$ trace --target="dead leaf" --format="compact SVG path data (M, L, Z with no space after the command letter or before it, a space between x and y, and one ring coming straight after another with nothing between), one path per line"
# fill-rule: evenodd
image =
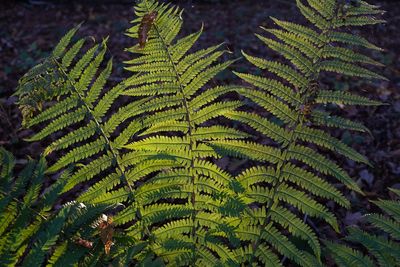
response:
M113 220L111 216L107 216L107 220L102 220L98 226L98 228L100 231L100 237L104 245L104 249L106 254L108 255L110 252L111 247L113 244L112 240L114 231Z

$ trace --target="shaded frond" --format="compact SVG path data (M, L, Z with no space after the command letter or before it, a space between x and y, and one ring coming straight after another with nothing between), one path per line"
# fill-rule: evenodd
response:
M208 142L219 154L242 157L254 161L256 165L244 170L237 178L243 187L250 212L241 217L242 221L237 232L243 243L250 245L248 250L237 250L243 257L242 265L256 265L261 262L273 266L279 264L272 259L270 263L265 259L265 255L280 255L299 266L319 266L321 253L319 237L307 223L308 217L315 217L327 222L336 232L340 230L334 214L326 208L320 199L329 199L344 207L349 207L350 203L338 189L331 182L330 178L334 178L349 189L362 194L361 189L339 164L326 155L326 149L360 163L369 164L368 160L354 149L328 133L324 127L332 127L369 133L368 129L361 124L341 117L332 115L325 110L326 104L378 106L382 103L349 92L328 90L321 86L320 75L326 71L353 77L387 80L371 68L383 65L363 51L354 50L354 45L369 49L382 50L367 40L348 31L351 26L372 25L383 21L376 17L382 13L379 8L371 6L363 1L357 7L347 1L339 1L295 0L300 13L307 19L310 25L302 25L272 18L277 28L273 29L262 28L265 32L256 35L266 46L280 56L282 60L276 61L242 53L247 60L256 67L269 73L266 76L235 72L248 86L235 90L247 99L248 106L242 110L254 110L256 105L269 115L263 116L246 111L235 111L226 113L226 117L248 125L260 134L257 138L257 143L251 140L237 140L228 144L223 141L216 140ZM297 238L305 240L313 252L303 248L299 250L290 240ZM385 221L385 230L394 227L393 222Z
M360 252L343 245L328 243L327 247L332 254L336 262L341 266L352 266L353 262L359 264L353 266L397 266L400 261L400 237L399 233L400 213L400 202L397 200L379 200L373 202L387 214L368 214L365 216L367 221L374 226L387 234L379 235L368 233L354 227L347 228L349 233L345 239L350 242L359 244L364 247L365 247L368 252L368 256L365 256Z

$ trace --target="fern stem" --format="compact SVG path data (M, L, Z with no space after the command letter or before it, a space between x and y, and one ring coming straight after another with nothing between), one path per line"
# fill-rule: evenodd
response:
M85 99L76 87L75 82L71 80L61 64L57 60L56 58L52 57L51 58L58 67L67 80L70 84L72 88L74 93L78 96L82 104L83 104L90 116L90 119L94 121L96 125L97 130L99 131L101 136L105 139L108 149L111 153L117 169L119 170L121 174L120 178L122 183L123 184L128 187L129 191L129 195L132 201L134 201L133 194L133 189L126 178L124 169L119 162L117 153L116 153L111 141L109 139L107 135L104 131L100 123L95 116L93 111L89 105L85 101Z

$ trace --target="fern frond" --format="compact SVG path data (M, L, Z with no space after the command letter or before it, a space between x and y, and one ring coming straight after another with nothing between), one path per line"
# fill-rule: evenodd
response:
M106 68L97 75L98 70L105 57L106 47L106 40L100 45L96 45L85 52L80 51L84 41L78 40L74 45L70 42L77 29L73 29L66 35L55 49L52 55L44 61L51 62L50 66L40 72L35 71L34 79L56 80L56 82L49 82L45 87L47 96L41 99L42 101L65 96L60 102L34 116L29 125L33 125L52 120L40 132L29 139L31 141L42 139L51 134L62 130L76 123L85 121L86 124L69 134L63 136L46 148L45 155L58 150L70 151L47 170L51 173L72 163L84 160L99 152L111 153L114 162L116 159L115 150L102 124L106 122L104 116L118 95L118 92L125 88L123 83L117 85L102 97L99 98L107 79L110 75L112 67L111 60L106 64ZM24 99L36 94L38 89L31 89L31 80L21 79L17 94L21 97L20 105L24 108ZM91 178L106 168L96 169L92 167L82 170ZM68 188L70 189L77 184L69 183ZM78 183L87 178L74 179ZM76 62L74 66L70 67L73 62ZM117 162L115 168L119 168ZM76 147L71 150L72 145ZM67 50L70 45L71 49Z
M309 215L314 216L320 217L326 221L338 232L338 226L335 218L333 214L329 212L326 208L317 202L310 198L302 192L282 184L278 189L277 194L277 198L292 205L296 207L304 213Z
M144 205L143 212L153 212L143 221L137 222L132 229L132 236L140 229L152 229L150 235L155 240L148 245L165 263L181 265L180 260L189 265L208 262L226 264L234 258L233 254L218 240L229 236L227 232L218 230L232 214L238 214L237 210L243 209L243 205L236 195L241 189L233 177L216 166L210 159L220 157L209 143L215 141L229 144L250 136L233 128L208 123L220 116L226 116L242 105L240 101L221 101L220 97L227 93L236 91L241 86L217 86L209 89L206 84L219 73L231 65L234 61L218 62L225 52L220 50L221 44L197 51L191 52L203 29L181 38L177 37L182 25L181 9L152 0L144 0L135 7L137 17L128 31L128 36L135 38L147 38L127 50L138 57L126 62L126 69L135 73L126 82L127 87L122 94L138 97L153 97L140 105L142 120L129 125L132 134L136 134L142 138L123 146L132 151L132 158L122 158L123 164L133 166L132 170L127 173L128 180L135 183L140 181L136 194L139 206ZM134 220L133 211L126 211L118 219L118 223L125 223ZM175 239L185 240L182 244L184 248L170 248L164 247ZM221 223L215 224L206 220L207 216L216 216ZM206 231L219 233L218 237L208 238ZM146 19L153 14L156 19L147 25ZM180 204L175 205L164 199L176 199ZM145 167L153 172L141 171L141 166ZM147 27L146 32L139 32ZM156 202L161 201L162 205Z
M311 28L302 25L287 21L278 20L277 18L271 17L272 20L279 26L288 32L296 35L308 41L313 43L318 46L322 45L326 41L326 37L320 34Z
M275 207L277 208L273 208L271 215L271 219L275 222L287 228L289 232L296 236L306 240L319 259L321 253L320 249L320 245L318 240L315 234L308 225L307 225L295 215L288 210L280 207Z
M307 26L272 18L279 29L263 29L265 33L272 36L256 35L264 44L283 58L282 62L273 61L242 53L247 60L258 68L269 72L268 78L239 72L234 73L252 87L238 88L237 92L251 101L250 109L257 105L270 115L262 116L242 111L228 112L225 116L248 125L270 141L262 141L270 145L255 144L251 141L235 141L230 144L218 141L209 141L210 145L220 154L243 157L269 166L264 167L256 166L242 172L237 178L243 187L247 203L251 203L249 214L243 215L238 234L244 244L251 243L249 251L237 250L245 256L241 264L254 265L260 262L267 263L263 253L282 256L301 266L319 266L321 251L317 236L307 224L307 216L319 218L326 222L336 231L340 230L333 213L320 203L321 198L332 200L344 207L349 207L350 203L338 189L330 183L326 176L333 177L350 189L362 194L361 190L355 181L335 162L329 159L314 147L306 147L304 143L310 143L339 154L358 162L369 164L368 160L355 150L329 134L318 126L333 127L363 132L370 132L361 124L317 109L325 104L378 106L380 102L346 92L324 90L320 84L320 74L324 72L333 72L349 76L373 79L386 79L363 65L379 66L383 65L370 57L345 45L356 45L376 50L382 50L365 39L344 31L344 27L377 24L382 21L371 16L382 13L362 1L361 7L351 7L348 3L336 1L296 0L297 7L311 25ZM305 249L299 250L290 241L292 236L306 240L313 253L307 253ZM271 266L277 265L277 261L271 261ZM253 204L258 209L255 213Z
M294 49L290 46L259 35L256 36L262 41L271 49L279 53L288 60L291 61L294 66L303 73L309 74L313 72L313 69L312 62L300 52L298 50Z
M333 47L327 47L322 51L321 51L323 59L330 58L339 59L345 62L356 63L361 63L373 65L378 66L383 66L382 64L374 60L369 57L362 54L358 53L355 52L350 49L341 47L335 47L331 46Z
M274 61L268 61L264 59L251 56L246 54L247 53L242 52L245 58L250 62L256 66L261 69L265 69L287 81L297 88L307 87L305 86L308 84L308 80L294 69L287 65Z
M272 34L287 45L291 46L297 49L308 57L311 58L317 57L318 55L316 52L318 51L316 47L306 38L301 38L298 34L286 31L273 29L267 29L262 27L263 30Z
M242 53L254 66L271 73L267 77L239 72L234 73L252 87L231 85L214 86L217 75L232 65L236 60L220 61L226 54L221 44L193 52L204 26L197 32L181 37L183 9L153 0L140 0L135 7L135 18L126 35L139 41L126 50L135 57L125 63L132 76L106 90L112 70L112 60L107 60L107 39L86 49L84 39L74 40L78 27L71 30L63 37L51 54L21 78L17 92L25 126L43 127L28 141L38 141L53 135L57 138L46 147L44 154L58 153L62 156L48 169L43 158L38 164L29 163L19 178L14 179L12 171L14 161L10 154L0 150L1 173L0 228L0 261L10 265L85 265L112 264L154 266L254 266L258 265L281 266L289 259L291 265L322 266L319 235L312 228L310 218L315 218L330 225L336 232L340 231L336 218L323 201L330 200L346 208L351 204L328 179L334 178L349 189L362 194L358 184L334 161L321 153L326 149L358 162L368 164L368 160L352 148L323 130L325 126L364 132L369 132L363 125L318 109L326 104L379 106L380 102L346 92L323 90L319 83L321 72L332 72L343 75L371 79L387 79L372 69L383 64L348 45L355 45L370 49L382 50L365 39L347 31L352 26L373 25L384 21L375 17L383 13L379 8L362 1L357 7L331 0L296 0L297 7L311 26L273 19L279 29L264 29L264 35L256 35L264 44L283 58L282 63ZM371 257L365 257L351 248L329 243L324 243L342 265L396 264L400 259L398 243L400 212L397 201L375 201L389 216L369 215L369 222L389 234L381 237L350 228L347 240L360 243L370 252ZM244 158L250 166L235 177L218 166L217 160L223 157ZM71 202L52 212L58 196L84 183L92 184L85 192L78 192L78 200L86 203ZM114 223L104 220L95 228L88 227L101 213L117 204ZM67 168L66 172L44 194L42 186L45 174L57 172ZM247 124L263 137L257 144L250 133L243 132L232 126L231 121ZM110 114L120 95L131 96L131 101ZM90 252L79 245L74 237L93 239ZM260 115L246 111L256 105L270 115ZM226 100L227 93L242 96L248 100ZM123 233L114 229L114 225L123 228ZM218 117L224 117L223 126Z
M254 90L245 90L241 89L243 90L239 90L239 93L249 98L274 115L278 118L287 123L293 123L297 118L297 114L287 105L281 102L276 98L269 95L263 92L258 91Z
M349 17L345 20L339 20L333 25L336 27L356 26L362 26L373 25L387 22L384 20L378 19L368 16L356 16L354 17Z
M266 79L266 78L249 74L234 72L236 75L245 81L257 87L265 90L269 92L269 93L289 102L290 104L295 105L299 103L300 103L300 99L298 97L293 91L292 89L288 87L277 81L270 79Z
M395 266L395 264L399 262L400 258L400 245L392 242L383 237L374 235L368 234L360 230L353 229L349 228L349 236L346 238L350 241L360 243L367 248L370 253L377 259L378 263L382 266Z
M303 4L302 0L296 0L297 7L298 7L303 16L320 30L324 30L328 29L331 25L330 21L322 16L318 11L311 8L304 4ZM316 1L311 1L307 0L309 4L313 3L315 7Z
M302 252L295 247L287 238L287 237L281 234L280 231L271 225L268 225L265 230L262 234L262 238L264 239L273 245L276 250L277 250L284 255L287 255L288 258L291 259L302 266L311 266L311 265L305 258Z
M236 111L234 112L225 113L225 117L244 123L248 125L262 134L271 138L277 142L283 144L287 144L290 138L290 134L281 127L275 123L271 122L267 119L260 116L256 114Z
M75 236L86 233L95 234L89 225L93 220L106 210L106 206L90 206L86 209L85 204L73 202L57 210L53 209L70 175L67 171L59 177L57 182L46 188L46 192L42 193L44 188L43 183L47 165L43 157L37 162L30 161L17 178L9 180L14 184L13 188L6 191L8 184L2 183L0 188L1 204L6 205L0 216L0 230L2 234L0 241L0 259L3 266L21 266L53 264L58 263L58 259L66 253L67 247ZM0 154L4 164L11 155L1 147ZM83 251L82 257L89 251ZM8 162L10 168L13 162ZM2 180L6 176L1 176Z
M400 221L400 208L399 203L398 201L380 200L378 201L374 201L372 202L378 206L378 207L387 213L392 216L398 221Z
M386 232L390 234L393 239L400 240L400 227L399 221L396 221L379 214L369 214L371 215L367 215L367 219L370 223L376 227L381 229Z
M320 154L309 148L302 146L294 146L288 149L288 158L295 159L301 161L315 169L325 174L329 174L336 178L343 183L348 187L353 190L362 194L361 190L354 180L351 179L345 171L336 164L326 158Z
M249 135L234 129L229 128L222 126L212 126L208 127L199 127L193 132L193 136L196 141L200 141L217 140L224 139L228 136L229 139L241 139L249 137Z
M358 251L346 246L333 243L326 241L325 240L325 244L330 253L335 259L335 260L339 266L344 267L357 266L361 267L366 266L370 267L374 266L374 264L370 258L366 256L363 255Z
M379 235L368 233L356 228L352 227L348 229L349 234L344 238L348 241L359 244L366 248L368 252L368 256L364 256L361 252L351 249L344 245L332 244L328 243L327 247L332 253L336 262L341 266L349 266L354 262L368 263L368 266L397 266L400 259L399 228L400 216L400 205L398 200L379 200L373 202L384 211L388 214L387 215L379 214L370 214L366 215L366 220L381 231L383 231L388 234ZM332 252L336 247L338 252ZM352 257L347 256L349 253Z

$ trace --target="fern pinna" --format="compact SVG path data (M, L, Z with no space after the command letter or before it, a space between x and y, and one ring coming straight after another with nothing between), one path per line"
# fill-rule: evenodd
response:
M44 190L45 173L47 166L43 157L37 162L30 160L16 178L12 172L16 163L10 152L0 148L0 194L1 198L0 205L0 258L1 266L40 266L46 262L49 266L55 265L62 266L75 264L81 262L81 258L95 252L91 250L84 248L79 244L78 240L91 240L92 246L97 248L97 252L101 251L101 247L97 229L90 226L100 215L113 206L105 205L94 205L79 203L75 201L66 203L59 208L55 209L56 204L62 191L70 176L68 171L64 172L54 184Z
M152 172L161 171L140 187L136 193L136 200L142 215L142 220L130 227L128 234L138 239L142 232L150 230L153 237L150 245L155 253L171 266L179 266L228 265L233 259L228 243L237 239L233 236L234 218L245 206L244 199L240 198L241 185L229 174L221 169L210 160L219 157L207 143L210 139L228 143L247 137L247 135L229 127L211 123L212 119L232 111L242 104L237 101L219 101L219 97L240 87L228 86L205 87L205 84L234 62L215 63L226 52L220 50L221 44L194 52L188 53L202 33L202 28L197 32L181 38L176 38L182 26L181 10L176 7L147 0L137 5L135 10L137 17L133 22L133 27L128 30L128 37L139 38L140 42L127 50L138 56L127 62L127 69L135 74L125 82L128 88L123 94L135 97L151 97L141 108L147 112L132 130L140 139L125 146L133 152L123 161L135 165L133 171L139 174L135 182L142 183L141 177ZM134 210L128 211L116 219L118 223L130 221L135 217ZM150 15L156 16L152 22L147 22ZM141 33L145 28L146 34ZM148 39L143 40L144 34Z
M361 1L358 7L331 0L323 1L308 0L306 4L302 0L297 0L297 6L303 15L313 26L308 27L272 18L279 29L262 29L274 38L256 35L268 47L281 55L289 64L263 59L243 53L244 57L255 66L270 73L275 79L244 73L235 74L253 87L237 90L242 95L249 99L272 115L273 119L253 113L242 111L228 112L225 116L247 124L264 136L271 139L276 145L269 146L240 140L228 143L220 140L209 142L218 152L241 156L265 163L249 168L236 178L245 189L245 195L253 200L249 213L244 213L237 233L245 245L236 250L237 258L247 265L259 263L268 266L280 266L288 259L301 266L318 266L320 262L321 250L318 236L308 223L310 217L325 221L338 232L339 228L334 214L321 203L321 199L331 200L343 207L349 207L350 203L332 183L333 177L348 188L362 194L359 187L339 165L325 155L327 150L333 151L354 161L368 164L367 159L338 139L330 135L323 127L334 127L351 130L366 131L365 127L360 124L341 117L333 116L323 109L325 104L360 105L380 105L380 103L348 92L329 90L323 90L319 82L320 72L332 72L345 75L373 79L386 79L362 66L367 64L377 66L382 65L367 56L353 50L348 44L376 50L381 50L363 38L348 31L352 26L360 26L381 23L372 16L383 12L376 7ZM296 239L302 239L309 244L297 245Z
M399 242L400 238L400 190L396 189L390 189L397 199L398 200L385 200L371 201L375 204L388 215L384 215L375 213L366 215L366 220L385 234L374 235L363 231L355 227L350 227L347 229L349 232L345 239L353 243L359 244L367 249L368 254L364 255L359 251L347 246L326 241L328 251L328 255L334 258L339 267L357 267L366 266L370 267L375 266L400 266L400 246Z

